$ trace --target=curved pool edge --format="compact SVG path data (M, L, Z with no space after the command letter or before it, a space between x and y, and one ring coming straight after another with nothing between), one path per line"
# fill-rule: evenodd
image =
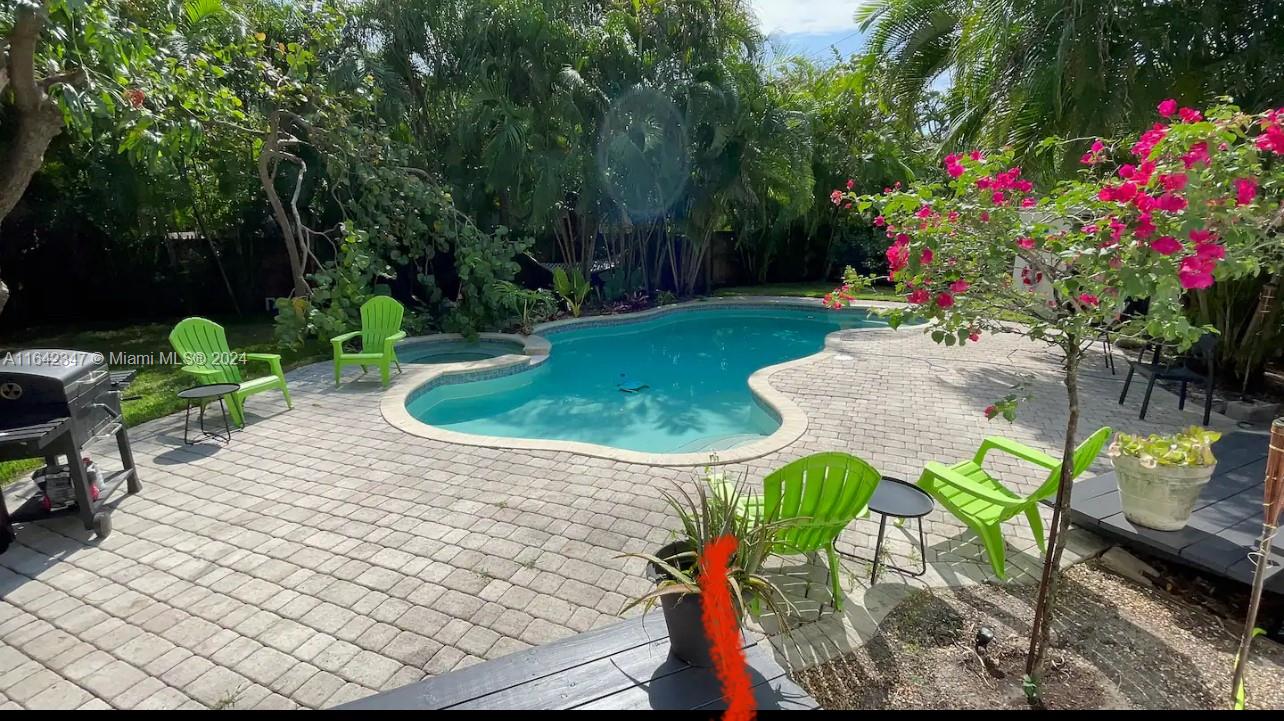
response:
M808 417L802 408L768 381L775 373L820 360L835 354L831 344L839 333L896 333L889 327L853 328L836 330L826 335L823 349L810 355L761 368L750 375L747 382L751 392L760 404L780 419L780 427L767 437L731 449L686 453L648 453L577 441L508 437L456 432L422 422L408 412L407 403L430 383L452 376L462 376L450 382L469 382L493 373L518 373L537 366L547 359L551 343L541 334L590 325L617 325L648 320L665 314L695 309L745 306L823 308L821 299L745 296L704 299L669 305L629 314L565 319L539 324L531 336L493 333L481 333L481 338L524 342L526 355L506 355L484 360L439 365L406 373L398 384L384 394L380 404L381 414L389 424L408 434L441 442L477 447L570 453L608 460L663 467L711 465L710 456L716 453L718 466L749 461L783 449L800 439L808 427ZM892 308L904 304L877 301L856 301L850 308ZM406 339L405 344L438 336ZM442 338L449 336L460 338L457 334L438 334Z

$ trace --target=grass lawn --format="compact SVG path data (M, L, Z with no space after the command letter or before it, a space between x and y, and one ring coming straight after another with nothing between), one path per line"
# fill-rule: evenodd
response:
M819 298L834 290L838 283L830 281L810 281L812 282L776 283L746 286L733 286L716 289L713 293L714 297L740 296L773 296ZM894 290L891 286L874 286L855 294L857 299L868 300L893 300Z
M0 352L22 348L51 348L89 351L110 354L146 355L172 351L167 338L174 323L149 323L145 324L77 330L46 329L6 339ZM185 403L176 397L176 391L194 385L194 379L180 371L178 365L139 365L139 372L124 396L140 398L124 402L124 416L128 425L133 426L183 409ZM280 348L274 341L272 318L221 320L226 329L229 343L234 351L280 353L285 369L331 357L329 344L313 341L299 349ZM0 486L40 466L43 462L35 459L0 463ZM266 373L266 364L250 362L246 370L251 377ZM122 370L133 366L118 363L110 365L113 370Z

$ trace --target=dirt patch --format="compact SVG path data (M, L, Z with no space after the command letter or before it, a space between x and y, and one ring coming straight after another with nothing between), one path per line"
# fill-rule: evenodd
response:
M1064 577L1048 668L1040 690L1046 707L1057 709L1226 709L1233 661L1238 637L1219 616L1153 587L1144 587L1089 564L1074 566ZM946 709L1028 708L1023 687L1024 667L1035 589L1027 586L982 585L962 589L919 591L906 598L880 625L880 634L855 653L794 675L796 680L826 709L876 709L909 708ZM1248 707L1284 709L1284 645L1258 638L1248 673ZM983 628L993 633L993 638L978 653L977 638Z

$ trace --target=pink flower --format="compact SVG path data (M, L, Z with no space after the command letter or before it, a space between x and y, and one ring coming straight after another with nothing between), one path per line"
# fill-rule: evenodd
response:
M888 263L890 273L894 274L907 266L908 262L908 246L901 244L894 244L886 249L886 256Z
M1155 162L1150 160L1144 160L1138 167L1136 172L1132 180L1140 186L1144 186L1148 184L1157 167Z
M994 405L990 405L985 408L983 412L987 419L993 419L997 415L998 411Z
M1181 121L1187 123L1195 123L1201 121L1203 118L1202 114L1197 110L1186 107L1180 109L1179 114Z
M952 292L956 294L961 294L966 292L970 287L969 283L961 279L953 282L949 287Z
M1239 206L1251 204L1257 195L1258 183L1255 178L1239 178L1232 182L1236 193L1236 205Z
M1079 295L1079 299L1083 304L1094 307L1099 306L1099 298L1095 294L1084 293Z
M1131 152L1136 156L1140 158L1148 158L1155 146L1159 144L1166 136L1168 130L1167 126L1160 123L1155 123L1151 129L1142 134L1139 140L1131 148Z
M931 263L934 257L934 254L931 248L924 248L920 256L920 265L926 265Z
M908 244L911 239L909 235L902 233L896 234L895 242L897 245L901 245Z
M1124 164L1119 168L1117 172L1119 176L1125 179L1129 179L1133 178L1137 171L1136 166L1129 164Z
M929 218L933 215L933 211L929 205L923 205L916 213L916 217L923 219Z
M984 160L984 155L982 151L978 150L971 150L968 155L971 160L979 162Z
M1188 180L1188 176L1183 173L1176 173L1171 175L1165 174L1160 175L1160 181L1165 190L1172 192L1183 190L1187 186Z
M1157 199L1144 192L1138 192L1132 200L1132 203L1140 213L1149 213L1157 204Z
M1111 231L1110 236L1112 240L1118 242L1127 226L1121 221L1113 217L1109 219L1109 224Z
M1035 242L1032 237L1024 236L1016 239L1016 244L1021 248L1029 250L1035 248Z
M1140 239L1144 239L1150 237L1156 231L1156 227L1148 215L1142 215L1139 219L1133 230L1134 236Z
M1021 202L1021 208L1029 208L1034 207L1038 204L1038 200L1031 196L1024 198Z
M1183 210L1187 207L1187 203L1186 199L1173 193L1166 193L1158 199L1156 205L1160 210L1171 213L1179 212Z
M1202 289L1210 287L1214 280L1211 272L1215 261L1200 258L1196 256L1189 256L1184 258L1179 269L1179 281L1184 289Z
M1094 223L1083 225L1082 230L1083 232L1090 235L1098 233L1098 226Z
M952 211L947 215L948 219L951 223L959 221L960 214L956 211Z
M1206 261L1215 261L1224 259L1226 254L1224 246L1219 244L1218 243L1201 243L1196 246L1196 257Z
M980 336L980 332L973 329L969 334L968 338L973 342L979 342Z
M1169 256L1182 250L1182 244L1172 236L1162 236L1157 239L1150 242L1150 248L1155 252L1163 256Z
M946 156L944 164L948 174L952 178L956 178L962 175L966 171L959 162L959 156L952 154Z
M1192 229L1188 235L1191 241L1197 244L1209 242L1217 236L1211 230L1205 229Z
M847 189L849 190L853 190L855 184L853 179L848 179L846 185Z
M950 293L942 292L936 296L936 304L943 309L947 309L953 306L955 302L954 298Z
M833 204L838 205L842 201L843 195L841 191L836 189L830 194L830 199Z
M1006 194L1001 191L994 191L991 196L992 203L997 206L1002 205L1006 202Z
M930 296L927 290L921 288L917 288L907 295L907 301L912 304L919 305L927 303L930 297Z
M1207 165L1210 160L1210 156L1207 142L1202 141L1193 145L1189 151L1181 156L1184 167L1189 170L1196 165L1202 164Z
M881 227L886 225L886 221L884 216L880 215L873 220L873 224L877 227Z
M1098 153L1102 151L1105 147L1103 142L1099 138L1092 143L1091 149L1091 153Z
M1177 102L1173 99L1170 98L1163 101L1158 105L1158 111L1161 116L1166 118L1170 117L1177 111L1178 107Z
M990 214L986 211L981 211L979 215L979 219L983 222L989 222L990 218Z
M1115 200L1113 187L1107 185L1102 187L1098 192L1097 198L1102 202L1111 202Z
M1088 165L1095 164L1096 160L1096 156L1091 153L1085 153L1080 159L1081 164Z

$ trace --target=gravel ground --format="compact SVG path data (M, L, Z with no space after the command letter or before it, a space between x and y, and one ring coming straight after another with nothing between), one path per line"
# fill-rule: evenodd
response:
M1201 607L1185 602L1158 588L1145 587L1101 569L1095 562L1072 567L1064 576L1042 695L1048 708L1227 709L1231 672L1238 639L1235 625ZM880 634L857 652L794 676L826 709L957 708L1027 708L1021 682L1035 591L1034 587L985 585L960 589L921 591L909 596L881 623ZM1284 645L1259 637L1254 644L1247 685L1249 708L1284 709ZM985 626L995 633L982 656L974 650L978 630Z

